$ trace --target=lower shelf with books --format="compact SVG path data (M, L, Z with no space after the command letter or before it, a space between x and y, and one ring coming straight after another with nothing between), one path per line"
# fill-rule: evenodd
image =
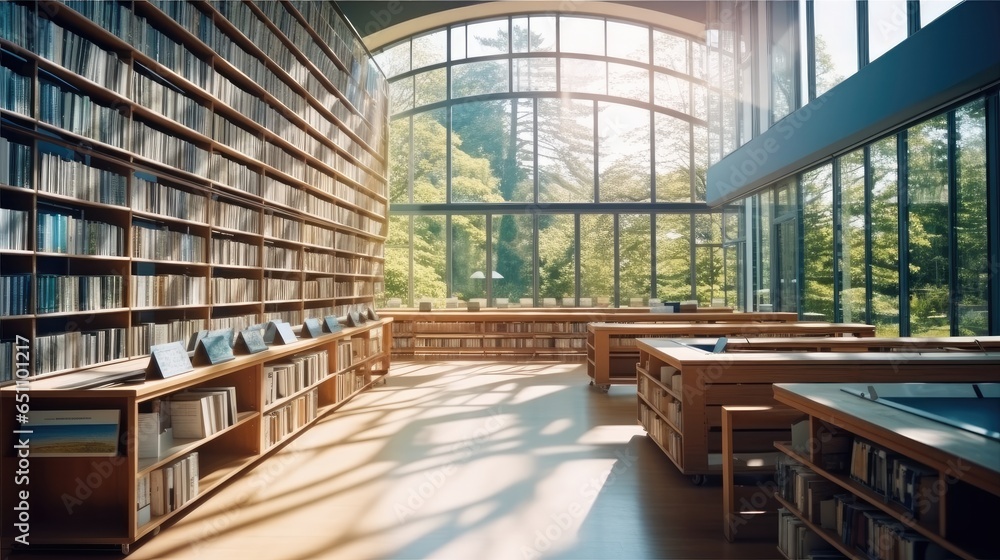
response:
M810 415L805 430L793 429L793 442L774 444L786 457L777 471L777 499L784 505L778 547L790 558L805 558L812 551L833 549L848 558L918 560L990 558L996 556L995 524L1000 505L1000 440L882 403L895 393L919 391L939 402L935 405L954 414L966 408L991 407L1000 397L1000 383L877 384L776 384L774 390L777 401ZM969 395L957 397L964 389ZM960 399L947 403L940 399Z
M190 370L160 379L148 378L137 384L117 384L79 388L83 384L147 367L150 360L134 360L0 388L0 406L4 410L24 410L30 419L52 419L53 427L21 425L13 413L0 418L0 469L5 473L25 473L0 480L0 498L4 504L26 504L22 515L15 507L0 510L3 549L52 545L112 545L126 550L140 539L156 533L163 523L196 507L199 497L247 471L267 455L386 375L389 366L387 337L391 334L391 318L270 346L257 353L237 355L214 365L192 366ZM273 400L265 372L273 364L290 364L280 395ZM350 363L344 368L336 368L338 351L350 353ZM82 418L90 419L86 430L74 425ZM178 354L188 357L182 345Z

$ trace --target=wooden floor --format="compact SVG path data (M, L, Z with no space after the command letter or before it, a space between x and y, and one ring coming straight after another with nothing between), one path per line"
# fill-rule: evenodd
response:
M246 476L207 497L197 508L156 536L132 548L131 559L266 559L270 560L435 558L463 560L524 559L710 559L777 558L775 543L728 544L722 537L721 490L716 482L698 488L678 472L636 423L635 387L615 386L606 394L589 388L584 364L479 362L395 362L385 385L375 387L274 454ZM69 552L44 554L53 558L81 558L82 553Z

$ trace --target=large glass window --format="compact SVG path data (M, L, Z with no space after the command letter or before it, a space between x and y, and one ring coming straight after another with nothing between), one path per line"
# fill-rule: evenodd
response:
M719 299L725 299L725 262L723 257L722 238L722 215L718 213L696 215L694 227L695 253L696 287L695 294L699 303L706 306Z
M486 264L486 244L485 217L481 215L456 215L451 218L452 228L451 267L453 287L451 295L465 301L475 298L486 298L485 275L489 273Z
M399 146L399 139L390 138L391 145L398 147L397 157L407 157L403 155L412 148L413 155L410 170L413 176L412 182L413 202L418 203L438 203L445 202L446 196L448 171L447 166L447 112L443 109L416 114L412 119L413 130L410 145ZM398 181L398 175L393 174L392 181Z
M911 336L949 336L949 326L950 270L948 200L948 158L947 117L941 115L910 128L907 133L908 181L908 205L910 329Z
M828 164L803 174L801 179L802 201L802 242L803 252L801 256L804 276L802 290L802 317L831 322L834 318L833 290L834 286L833 263L833 204L832 165Z
M650 149L649 110L609 103L599 103L599 145L600 200L604 202L650 202Z
M871 206L871 248L872 320L878 336L896 336L900 335L899 240L899 199L897 141L894 135L872 144L870 149L872 183Z
M618 267L621 272L619 280L621 304L637 300L647 304L651 291L650 281L651 275L651 263L649 258L652 253L651 244L651 225L650 214L621 214L619 218L619 262Z
M840 260L840 303L843 322L866 322L867 293L866 286L866 271L865 174L864 150L858 150L839 158L838 162L840 169L841 226L838 252Z
M520 298L532 299L533 293L533 273L535 269L533 259L533 220L531 215L494 215L492 219L492 256L494 263L491 271L493 294L495 298L507 298L509 302L519 302Z
M459 23L390 45L376 56L389 72L393 115L390 125L390 211L393 215L386 296L414 303L421 297L502 298L532 301L584 297L596 305L630 304L633 298L689 299L703 295L705 305L728 290L720 235L708 229L721 226L713 216L699 221L700 235L691 235L691 223L709 208L690 205L704 200L709 153L708 119L722 96L709 84L709 51L697 38L633 21L578 15L520 15ZM664 256L670 270L658 266L656 286L651 286L654 253ZM670 228L652 237L651 216ZM725 95L727 110L735 116L736 99ZM620 205L643 204L637 213Z
M595 302L599 298L607 298L614 304L615 273L614 242L615 237L614 216L610 214L585 214L580 217L580 273L581 297L593 297ZM572 291L566 295L573 295Z
M447 230L445 216L422 215L413 217L412 239L411 244L413 249L412 266L413 293L417 302L427 297L436 301L448 296L446 266ZM390 290L388 277L386 287L386 297L400 297L408 300L406 292L397 293ZM388 251L385 270L400 269L399 263L389 261ZM399 221L390 221L390 234L395 235L394 229ZM401 257L402 250L393 254ZM406 231L402 226L396 230ZM394 244L398 249L399 244Z
M798 3L789 1L769 3L771 50L770 48L771 94L771 123L776 122L794 110L798 106L797 95L798 87L796 62L798 45L797 20Z
M679 202L688 202L692 200L691 183L691 138L691 124L663 114L655 114L655 121L656 201Z
M595 140L593 110L594 102L568 99L539 99L538 104L538 160L539 202L593 202L595 181L594 166L594 152Z
M815 39L815 48L812 54L815 66L815 95L820 96L858 70L857 32L857 7L855 2L840 0L815 0L813 4Z
M873 61L904 40L908 34L907 0L879 0L867 2L868 10L869 56L869 61Z
M491 164L490 157L502 157L503 151L496 143L502 143L505 136L502 129L509 118L510 101L485 101L453 105L452 110L451 164L452 202L498 202L502 200L499 192L500 180Z
M560 51L568 53L579 53L600 56L605 55L605 23L604 19L577 17L568 17L564 16L559 18L559 33Z
M684 301L692 298L692 290L691 279L692 275L691 246L691 216L686 214L661 214L656 216L656 294L663 301Z
M577 235L573 215L540 215L538 219L539 287L538 299L552 298L557 300L565 296L574 294L576 279L576 243Z
M955 322L960 336L988 335L988 290L989 284L987 200L987 163L985 105L984 100L978 100L956 110L956 203L955 246L957 250L954 263L957 269Z
M939 17L956 5L962 0L920 0L920 20L921 27L927 26L930 22Z

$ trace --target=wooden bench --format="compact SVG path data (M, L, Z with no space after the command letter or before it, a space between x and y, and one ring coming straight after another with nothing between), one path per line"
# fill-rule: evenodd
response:
M591 379L591 384L605 390L612 384L636 384L635 366L639 353L635 341L643 338L744 337L872 337L875 333L875 326L852 323L786 322L783 317L773 320L766 318L775 314L741 314L733 314L731 322L695 323L640 323L628 324L601 322L588 324L587 331L588 375ZM735 322L737 318L745 317L745 321Z

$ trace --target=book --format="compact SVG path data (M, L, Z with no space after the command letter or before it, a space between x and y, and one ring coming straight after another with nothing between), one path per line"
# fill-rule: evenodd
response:
M31 455L36 456L62 457L85 456L114 456L118 455L119 421L120 411L116 409L106 410L31 410L28 423L24 425L24 429L32 430L31 443Z
M172 395L169 402L173 436L182 439L199 439L214 433L213 425L212 396L195 393L183 392Z

